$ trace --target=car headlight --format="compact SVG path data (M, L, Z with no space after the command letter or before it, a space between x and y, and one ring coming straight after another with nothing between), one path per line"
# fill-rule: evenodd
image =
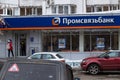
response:
M91 61L89 60L83 60L82 63L85 63Z

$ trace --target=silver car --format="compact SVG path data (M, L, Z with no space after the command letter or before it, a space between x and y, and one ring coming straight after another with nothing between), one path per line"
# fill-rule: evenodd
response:
M65 60L62 56L57 53L53 52L38 52L36 53L35 53L28 57L28 59L40 59L49 60L53 60L58 61L65 62Z

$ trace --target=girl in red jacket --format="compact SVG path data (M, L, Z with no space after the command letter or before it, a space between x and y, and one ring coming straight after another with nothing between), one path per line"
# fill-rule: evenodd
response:
M10 57L10 53L12 53L12 57L14 57L13 50L12 40L9 39L7 45L8 53L8 57Z

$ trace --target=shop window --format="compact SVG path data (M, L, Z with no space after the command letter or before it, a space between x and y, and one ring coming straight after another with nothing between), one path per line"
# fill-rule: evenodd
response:
M79 51L79 35L72 35L72 51Z
M84 44L84 51L106 51L112 49L118 49L118 32L85 32L84 41L85 39Z
M78 50L79 48L79 38L78 34L74 33L76 34L72 34L69 32L53 32L49 33L45 32L47 33L43 33L43 51L46 51L44 52L48 51L52 51L59 52L57 51L61 52L74 51L80 51Z

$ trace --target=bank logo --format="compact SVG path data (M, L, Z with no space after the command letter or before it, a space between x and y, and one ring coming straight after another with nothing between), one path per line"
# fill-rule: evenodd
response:
M56 17L58 18L53 18L52 21L52 25L59 25L60 23L60 18Z

